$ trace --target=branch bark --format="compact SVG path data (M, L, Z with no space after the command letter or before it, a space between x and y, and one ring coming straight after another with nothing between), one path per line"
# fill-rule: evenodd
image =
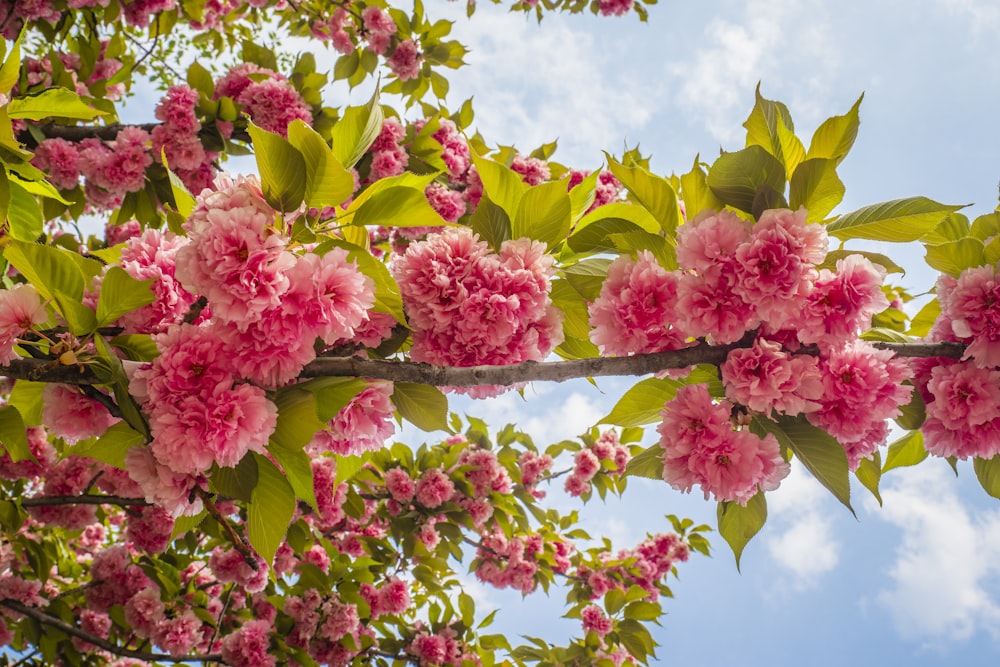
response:
M449 367L397 360L372 360L353 357L321 357L306 365L299 377L305 379L320 377L357 377L440 386L510 385L530 381L561 382L578 378L609 376L637 376L704 363L718 365L724 362L730 350L750 345L741 341L732 345L714 346L703 342L681 350L621 357L607 357L551 362L528 362L504 366ZM99 378L90 369L61 365L52 361L22 358L0 367L0 374L15 379L83 385L100 384ZM942 357L953 359L962 359L965 348L964 344L951 342L926 343L922 342L904 343L874 342L876 348L891 350L901 357L922 358ZM816 354L816 349L804 348L801 353Z
M72 505L112 505L123 507L137 506L142 507L152 505L142 498L138 498L91 494L84 494L80 495L64 495L38 496L27 498L22 498L20 502L21 506L26 508L30 507Z
M117 655L150 662L155 661L169 662L177 664L181 663L200 662L204 663L213 662L223 663L221 654L177 656L133 650L119 646L110 641L87 632L60 619L11 599L0 600L0 605L33 619L40 623L57 629Z

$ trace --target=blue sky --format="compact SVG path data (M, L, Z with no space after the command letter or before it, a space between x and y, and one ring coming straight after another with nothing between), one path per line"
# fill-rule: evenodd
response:
M452 74L452 107L474 94L478 128L490 142L528 148L559 138L558 161L593 168L603 163L602 148L620 154L622 146L640 144L659 173L687 172L697 152L709 160L720 150L743 146L742 123L750 109L758 80L766 97L786 102L804 139L827 116L844 113L863 92L860 137L840 171L848 191L840 213L877 201L921 194L946 203L972 204L970 216L990 212L997 202L1000 146L1000 60L994 46L1000 23L1000 6L991 0L723 0L687 3L668 0L653 8L649 22L550 16L540 25L482 2L472 21L462 19L463 3L430 6L430 12L451 12L458 37L470 47L470 67ZM769 499L770 518L762 534L748 546L739 575L727 547L717 537L713 559L697 558L682 567L664 625L657 632L662 663L713 665L882 665L905 661L910 665L997 665L1000 651L1000 506L979 488L968 465L957 479L944 461L930 461L917 468L890 472L883 481L883 510L860 488L854 489L856 520L799 467ZM514 395L460 407L497 425L513 421L542 443L579 433L604 413L630 384L625 379L599 382L603 394L584 382L529 388L526 402ZM664 526L663 514L676 513L714 524L715 505L640 479L624 503L590 504L584 510L592 532L610 534L619 546L629 546ZM478 589L481 604L504 607L497 627L509 632L548 635L579 632L575 622L558 621L561 599L521 606L516 597ZM917 293L931 287L936 275L919 267L919 251L910 251L911 268L900 282Z

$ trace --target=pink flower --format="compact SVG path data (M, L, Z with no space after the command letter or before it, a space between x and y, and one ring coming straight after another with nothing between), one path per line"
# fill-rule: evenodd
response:
M48 384L45 388L43 396L42 422L53 434L64 439L69 444L74 444L81 440L101 435L113 424L121 421L109 413L107 408L97 400L83 394L79 388L62 384Z
M997 279L995 266L983 266L964 270L960 275L954 286L940 297L942 305L942 315L951 319L951 328L957 336L964 339L973 338L972 342L966 349L963 359L972 358L976 364L984 368L1000 367L1000 283Z
M400 80L404 81L418 77L420 73L421 64L423 60L423 56L420 52L417 44L414 40L407 38L399 43L387 60L387 64L393 72Z
M712 344L719 345L736 342L741 339L745 332L754 328L759 324L755 308L736 294L736 276L729 272L710 272L704 275L684 274L678 280L676 310L678 327L690 336L707 337Z
M416 500L426 508L433 509L450 500L455 491L454 485L448 476L439 468L433 468L423 472L415 484Z
M47 171L49 181L59 189L68 190L75 188L79 184L80 172L80 157L75 144L64 139L58 138L50 138L42 141L35 150L31 163L40 169Z
M461 192L453 190L440 183L430 183L425 190L425 195L433 208L448 222L457 222L466 211L467 206Z
M272 70L260 66L252 62L246 62L232 68L222 77L216 83L212 99L218 100L222 97L228 97L236 101L245 89L254 83L252 75L260 79L273 79L284 80L283 76Z
M678 276L662 268L649 251L640 251L635 261L625 254L610 265L599 296L589 307L590 338L599 348L602 354L622 356L677 349L685 346L685 334L672 325L676 320L677 290Z
M851 255L837 261L835 274L825 269L821 270L808 299L804 310L799 312L794 322L800 342L815 343L828 347L834 347L848 342L863 330L870 328L872 317L889 306L881 288L886 271L860 255Z
M704 276L734 269L735 254L738 247L749 239L750 231L750 224L731 212L725 210L718 213L708 211L698 216L693 220L678 227L676 255L680 268L694 271Z
M125 466L132 479L141 486L147 501L161 506L173 517L196 514L202 510L202 501L198 498L192 499L192 490L204 484L204 477L177 473L167 466L158 463L149 447L131 447L126 454Z
M257 593L265 589L268 582L268 564L260 556L256 556L257 569L252 568L246 561L243 555L234 548L215 547L209 558L209 566L219 581L225 583L234 582L246 588L248 592Z
M277 658L268 652L270 647L270 639L269 634L273 625L263 620L252 620L244 623L239 629L225 637L222 643L222 655L224 662L235 667L272 667L277 664Z
M543 182L548 181L551 177L551 172L547 163L541 159L525 156L518 154L514 158L510 166L511 170L522 175L524 182L530 185L538 185Z
M927 387L934 400L927 405L927 415L938 419L948 428L957 430L969 425L981 425L997 417L1000 406L1000 371L989 369L982 369L967 362L948 366L938 366L932 369Z
M154 302L122 316L118 322L135 333L161 333L168 325L178 323L185 317L196 297L183 288L175 277L176 255L179 249L189 243L187 238L149 228L139 236L128 239L119 259L122 268L132 277L138 280L154 279L151 289L155 297Z
M876 423L900 415L900 407L910 400L912 387L901 384L911 376L905 359L896 359L891 351L875 349L871 344L857 339L852 344L830 351L820 359L819 366L823 378L824 394L819 400L820 410L808 413L807 417L812 424L821 428L846 446L863 439L871 439ZM857 467L859 460L850 461L852 469Z
M285 250L285 239L270 230L276 212L264 201L258 181L249 177L241 177L235 182L219 179L220 190L203 192L186 225L191 243L179 249L176 256L176 275L187 291L207 296L214 316L233 323L243 330L259 318L266 309L278 307L289 286L288 272L295 264L295 257Z
M732 407L728 401L714 402L704 384L681 386L674 398L667 402L662 413L663 419L657 429L661 436L660 443L664 450L664 479L676 489L687 492L696 484L701 486L707 500L710 494L718 501L735 501L743 505L760 490L767 491L774 490L789 471L789 466L781 456L779 444L771 433L762 439L748 431L733 431L729 422Z
M29 284L19 284L10 289L0 291L0 364L5 364L20 357L14 350L19 338L36 325L41 324L47 321L48 315L39 295L33 286Z
M254 123L263 129L285 137L290 123L297 119L304 121L307 125L311 125L313 119L311 109L298 92L287 80L268 79L263 81L250 83L240 94L236 101L242 105Z
M202 622L190 609L173 618L167 619L161 619L154 630L152 637L153 642L172 656L177 657L183 656L193 649L201 637Z
M161 600L158 587L150 586L143 589L128 599L124 606L125 619L129 626L139 637L148 638L154 633L157 624L164 616L165 607Z
M822 262L826 255L827 237L822 225L806 223L807 211L801 207L796 213L786 209L766 210L751 230L750 238L736 248L734 258L739 268L737 281L734 288L741 297L756 308L759 318L768 322L773 328L782 328L801 311L802 301L808 293L815 273L814 265Z
M159 506L138 508L134 513L127 514L126 537L135 548L148 554L162 553L171 542L175 522L173 516L163 508Z
M393 391L392 382L373 382L349 401L329 423L330 430L317 432L309 446L317 451L330 451L342 455L359 454L380 449L387 438L395 432L393 417L394 407L390 399Z
M413 500L416 492L416 487L414 481L406 470L399 467L395 467L386 471L384 477L384 482L387 489L395 501L401 504L407 504Z
M352 338L355 330L368 319L368 312L374 303L374 281L359 270L356 264L348 261L347 252L341 248L335 248L321 256L311 253L298 258L295 264L288 272L289 288L282 300L282 306L289 315L301 318L305 327L312 332L311 338L319 337L329 345L338 340Z
M620 16L626 14L633 7L633 0L599 0L598 8L601 15L606 16Z
M583 628L585 633L594 632L602 638L611 632L613 628L611 619L606 616L601 608L594 604L590 604L583 609L581 613L581 617Z
M752 410L769 416L773 410L790 415L813 411L819 408L817 401L823 394L822 380L814 356L792 355L782 350L781 344L758 337L751 348L740 348L732 350L720 368L727 398Z

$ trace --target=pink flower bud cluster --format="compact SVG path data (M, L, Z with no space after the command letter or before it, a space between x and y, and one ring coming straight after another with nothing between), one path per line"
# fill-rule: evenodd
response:
M678 562L686 562L689 557L689 547L678 535L671 533L663 533L649 537L634 548L620 550L615 556L608 552L602 552L599 556L598 562L581 566L575 575L588 586L591 600L601 599L608 591L615 589L625 591L636 584L647 591L652 600L660 595L661 582Z
M477 579L501 589L506 588L513 588L525 595L534 591L538 584L536 578L539 568L539 561L545 554L545 541L538 535L532 535L523 539L519 537L508 537L498 530L483 535L477 553L477 563L475 573Z
M547 163L540 159L519 154L514 157L510 166L511 170L521 175L524 182L532 186L538 185L551 179L551 172Z
M397 26L388 12L374 5L370 5L362 11L363 33L367 39L367 49L379 55L384 55L389 48L391 39L397 30Z
M394 74L402 81L413 79L419 77L424 57L420 50L418 42L411 38L399 41L385 62Z
M591 481L599 472L606 471L616 475L623 474L631 456L628 448L619 442L617 433L611 429L601 434L599 438L591 445L587 446L576 453L574 459L574 466L565 483L565 491L572 496L580 496L591 492Z
M539 499L545 497L545 492L537 488L540 481L544 479L551 470L554 462L552 456L545 454L540 455L534 451L528 449L519 456L518 463L521 479L521 485L534 497Z
M244 63L233 68L217 82L213 98L217 100L223 97L228 97L241 106L255 124L265 130L287 137L288 125L298 118L308 125L312 124L312 110L297 91L283 75L252 63Z
M301 596L289 596L285 602L284 611L295 623L285 639L290 646L304 649L318 662L331 664L348 664L357 653L362 633L367 631L362 627L357 606L344 602L334 595L324 598L314 589L309 589Z
M370 148L371 161L368 181L372 182L401 174L405 171L409 158L408 154L402 145L406 135L406 129L398 118L388 117L383 122L382 130Z
M552 304L549 295L553 261L542 244L526 239L505 242L495 254L467 228L455 228L430 236L427 240L411 244L404 255L393 262L389 269L398 283L413 333L412 360L450 366L505 365L531 360L540 361L563 339L560 313ZM469 390L458 390L476 397L495 395L505 390L498 387L479 387Z

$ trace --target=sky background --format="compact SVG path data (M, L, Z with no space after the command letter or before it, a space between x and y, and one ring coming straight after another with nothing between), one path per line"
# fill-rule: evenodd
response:
M472 21L464 19L464 3L428 3L429 14L455 18L454 34L470 48L469 67L450 74L452 108L474 95L477 128L491 144L513 144L525 151L558 138L557 161L580 167L599 168L605 148L616 155L638 143L657 173L688 172L697 153L710 162L720 149L739 150L758 81L765 97L786 102L804 142L825 117L845 113L862 93L861 128L855 148L838 170L848 190L840 213L872 203L921 194L951 204L970 204L969 217L989 212L997 205L1000 145L1000 59L994 43L1000 28L1000 4L992 0L726 0L683 2L667 0L651 8L650 20L549 15L540 25L482 0ZM1000 650L1000 505L980 489L969 465L960 465L958 479L944 461L931 460L916 468L890 471L882 482L883 509L862 487L853 488L857 520L795 463L791 475L768 499L770 515L763 532L747 546L739 574L726 544L715 534L713 558L695 557L681 568L662 628L655 629L661 663L713 665L997 665ZM599 390L584 382L529 387L524 400L512 393L491 401L452 404L498 427L512 421L542 444L574 436L606 414L632 381L599 380ZM715 525L715 504L649 480L634 480L624 503L594 501L582 509L589 528L626 548L668 527L663 515L673 513ZM473 586L483 608L502 607L496 628L514 635L524 632L562 642L562 636L579 635L578 622L559 620L562 600L557 592L548 603L535 594L523 606L516 597ZM936 278L915 249L907 251L909 271L897 281L915 293L926 291ZM579 501L563 499L562 507L580 507ZM899 249L873 248L898 257Z

